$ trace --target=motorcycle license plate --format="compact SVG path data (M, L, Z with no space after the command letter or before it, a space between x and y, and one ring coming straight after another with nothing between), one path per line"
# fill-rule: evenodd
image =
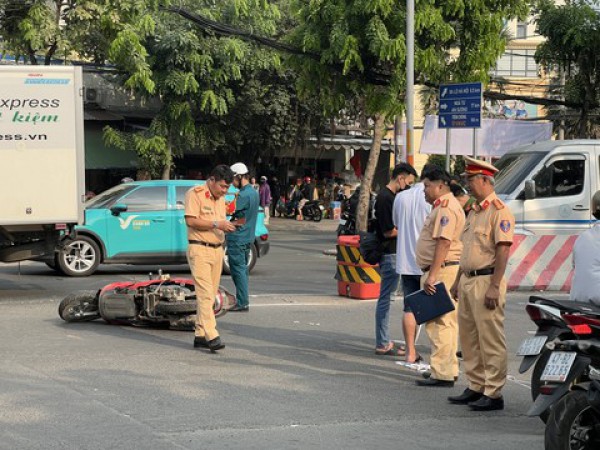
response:
M553 352L550 357L540 378L541 381L565 382L565 381L574 362L577 354L574 352Z
M529 356L538 355L541 351L548 338L545 336L534 336L526 339L522 341L520 346L517 352L517 356Z
M346 220L344 219L340 219L339 223L340 225L344 225L346 224Z

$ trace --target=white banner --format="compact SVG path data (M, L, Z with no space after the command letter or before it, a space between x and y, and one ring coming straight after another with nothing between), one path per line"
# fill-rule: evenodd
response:
M500 157L506 152L517 147L551 139L552 133L552 122L533 122L518 120L482 119L482 128L477 130L477 156ZM446 154L446 129L438 129L438 116L426 116L419 153L428 154ZM473 129L451 129L451 141L450 155L473 155Z

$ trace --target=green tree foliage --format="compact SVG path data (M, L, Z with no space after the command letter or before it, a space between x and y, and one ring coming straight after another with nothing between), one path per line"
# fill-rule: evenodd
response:
M131 87L142 94L160 96L164 106L148 130L137 135L138 143L135 148L143 158L146 152L162 154L164 164L163 179L168 176L174 157L191 148L202 148L217 152L221 161L237 157L252 163L260 154L267 154L297 141L307 109L298 103L293 88L294 76L282 68L279 54L234 37L219 37L172 13L163 11L154 16L155 33L144 41L145 56L154 86L150 90L142 83L131 83ZM235 28L247 30L262 36L274 35L282 18L278 6L262 0L225 0L217 3L210 1L182 1L178 5L193 13ZM136 79L136 66L128 67L130 42L127 35L113 45L110 56L128 75L130 80ZM109 129L106 136L109 143L123 146L132 144L131 138ZM159 147L142 145L148 139Z
M134 35L136 44L131 50L140 50L139 42L152 32L152 22L149 14L158 7L158 0L0 0L0 32L3 50L27 58L29 64L49 64L52 58L57 57L64 59L86 59L100 64L107 60L110 46L122 34Z
M600 14L589 5L598 2L582 1L573 1L561 6L547 0L542 0L537 3L538 18L537 23L538 32L547 39L536 50L536 60L544 66L549 73L561 68L566 71L566 80L563 92L566 100L583 105L578 112L578 119L569 121L565 136L587 138L600 136L598 127L597 116L600 100ZM575 111L571 110L567 114Z
M320 55L320 60L293 57L292 61L300 74L299 87L302 93L316 93L322 101L322 108L326 114L338 114L351 97L364 98L365 112L373 118L374 128L373 144L361 191L358 222L360 229L365 229L368 197L380 149L382 130L389 117L402 111L404 106L406 45L405 33L406 15L406 2L394 0L297 0L296 5L299 23L289 39L308 53ZM430 83L487 80L489 70L504 50L506 42L502 33L506 19L524 16L527 12L526 0L417 0L415 12L415 65L416 79Z

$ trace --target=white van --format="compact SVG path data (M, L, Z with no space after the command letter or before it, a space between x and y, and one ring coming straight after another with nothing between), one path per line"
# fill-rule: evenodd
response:
M515 149L508 152L494 165L500 170L496 177L496 193L510 208L516 219L516 233L529 235L578 234L591 227L597 220L592 216L591 205L592 196L600 189L600 140L570 140L566 141L547 141Z

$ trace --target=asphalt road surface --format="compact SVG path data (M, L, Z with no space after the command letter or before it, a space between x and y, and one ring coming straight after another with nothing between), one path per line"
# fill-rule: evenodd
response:
M58 301L73 290L98 288L114 280L145 279L152 267L106 266L89 279L62 278L40 263L23 263L19 269L16 265L0 265L0 449L369 449L543 449L543 423L538 419L524 416L530 404L528 374L517 374L519 360L513 353L532 326L522 309L528 294L510 294L506 317L510 378L504 391L506 410L496 413L473 413L465 407L449 405L445 398L465 388L462 375L454 389L416 387L414 382L420 375L396 364L394 358L373 355L374 302L336 298L335 258L321 254L336 243L330 231L273 232L271 254L259 261L251 278L251 310L249 314L229 313L218 322L226 348L217 355L191 348L192 333L167 330L108 325L101 321L68 325L57 316ZM401 340L401 301L393 302L391 336ZM430 352L424 333L419 340L419 349L426 358ZM185 275L187 267L179 266L170 272ZM223 278L224 286L233 287L228 277Z

